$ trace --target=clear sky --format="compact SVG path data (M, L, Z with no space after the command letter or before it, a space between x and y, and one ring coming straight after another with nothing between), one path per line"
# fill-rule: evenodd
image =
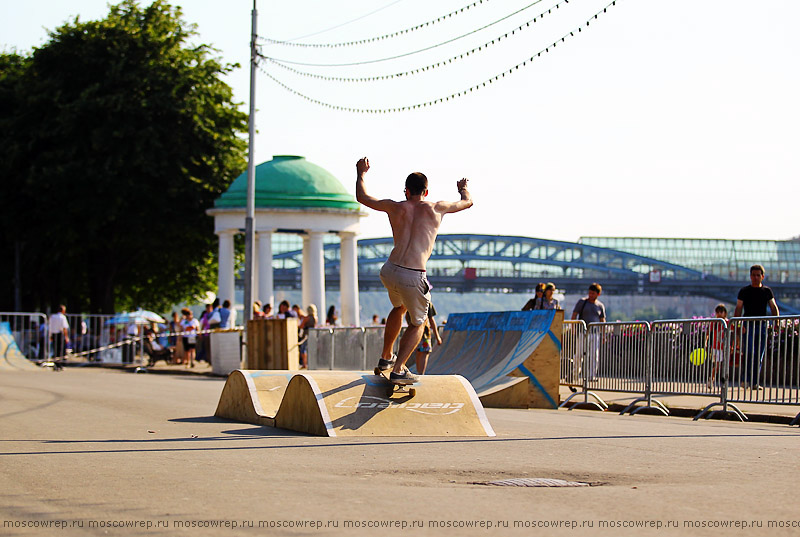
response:
M442 104L397 114L354 114L321 107L293 94L258 72L256 162L281 154L301 155L332 172L354 193L355 160L369 156L368 191L379 197L401 198L405 175L420 170L430 178L430 199L457 199L456 180L468 176L475 204L469 211L445 217L441 232L522 235L572 241L586 235L779 239L800 235L798 208L800 189L800 72L798 68L800 4L797 0L619 0L602 14L606 0L558 0L527 0L484 0L480 5L421 30L359 46L306 48L264 44L261 54L284 61L333 64L362 62L408 53L456 38L523 9L512 17L448 44L395 60L348 67L292 67L328 77L370 77L425 67L481 46L483 50L438 69L383 82L343 83L300 76L264 60L263 69L289 87L319 101L355 108L391 108L439 99L481 83L535 56L534 60L484 88ZM311 43L338 43L385 35L435 19L476 0L292 0L258 0L260 37ZM182 4L185 20L198 24L199 41L216 46L225 61L242 65L228 80L246 111L249 91L250 0L188 0ZM108 5L102 0L0 0L0 48L27 51L46 42L47 31L78 15L83 21L105 17ZM390 236L385 216L373 213L361 223L363 237ZM482 46L507 32L509 37L488 47ZM536 17L537 21L520 32L511 31Z

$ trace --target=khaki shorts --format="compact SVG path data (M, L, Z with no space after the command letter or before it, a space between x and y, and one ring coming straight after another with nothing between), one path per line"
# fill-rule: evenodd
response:
M430 285L426 277L426 272L405 268L386 261L381 269L380 274L381 281L388 292L393 307L404 306L407 310L413 325L418 326L423 324L427 318L428 306L431 299L430 290Z

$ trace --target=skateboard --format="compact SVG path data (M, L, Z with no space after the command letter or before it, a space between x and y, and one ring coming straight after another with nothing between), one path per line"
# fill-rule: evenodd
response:
M390 380L391 369L383 371L376 367L374 370L374 374L383 378L389 383L386 387L386 393L387 397L391 397L392 394L397 393L407 393L410 397L414 397L416 394L416 389L407 385L396 384Z
M63 366L61 362L57 360L47 360L40 364L42 368L49 368L55 371L63 371Z

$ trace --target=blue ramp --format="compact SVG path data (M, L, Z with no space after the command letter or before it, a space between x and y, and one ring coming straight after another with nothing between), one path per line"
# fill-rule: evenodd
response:
M546 339L552 341L560 351L560 337L552 332L556 311L543 311L522 311L467 313L451 314L442 333L443 342L442 346L435 346L428 363L426 374L458 374L468 378L479 395L508 380L507 376L514 371L529 378L532 385L547 394L534 374L525 366L525 362ZM553 406L557 406L551 396L547 395ZM409 365L414 363L412 354Z
M8 322L0 322L0 370L39 370L39 368L22 353L17 344Z

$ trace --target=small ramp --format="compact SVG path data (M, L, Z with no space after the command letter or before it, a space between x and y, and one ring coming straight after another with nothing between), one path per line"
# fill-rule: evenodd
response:
M427 376L417 385L415 397L400 393L386 397L386 380L367 372L329 371L298 372L284 371L238 370L230 374L220 397L215 416L242 422L275 427L322 436L495 436L476 393L468 381L459 375Z
M479 394L479 398L484 407L495 408L529 408L529 398L530 400L529 387L530 383L527 377L506 376L500 378L484 387Z
M8 322L0 322L0 371L29 370L41 370L36 364L32 362L22 353L17 344Z
M485 406L512 408L558 408L561 340L563 311L541 310L534 311L488 312L451 314L448 318L441 346L436 346L428 362L426 373L435 375L458 374L467 378L474 387ZM521 385L528 384L524 389Z

